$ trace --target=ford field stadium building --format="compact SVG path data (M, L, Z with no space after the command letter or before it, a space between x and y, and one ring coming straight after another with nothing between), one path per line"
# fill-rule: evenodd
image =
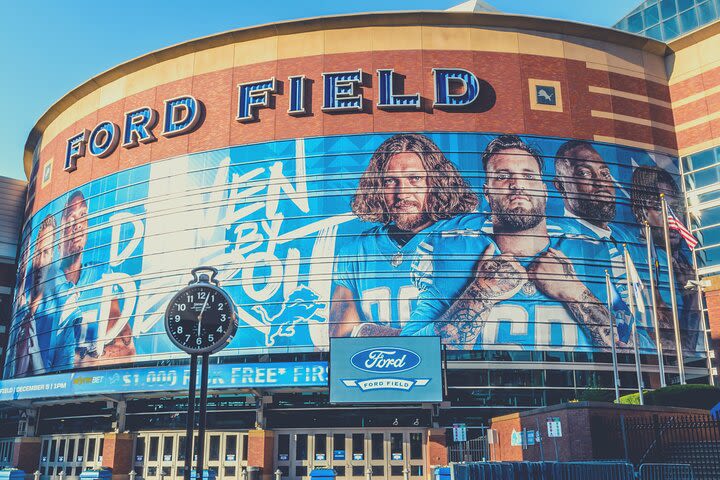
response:
M711 22L667 43L628 32L557 20L463 11L364 14L284 22L222 33L152 52L96 76L61 98L37 122L26 142L24 164L29 180L0 392L0 463L18 465L49 478L77 479L82 471L102 465L149 480L183 478L190 360L166 335L165 312L172 297L192 280L191 269L209 265L233 302L239 326L230 344L211 358L205 465L224 479L241 480L247 467L260 467L266 479L279 469L284 479L304 479L315 466L332 466L341 480L360 480L370 468L374 479L430 479L430 466L447 463L452 424L466 423L472 434L495 415L574 400L588 389L614 389L612 346L617 350L621 394L638 391L634 350L639 352L644 386L714 382L715 353L706 322L720 325L720 284L715 277L720 239L718 156L720 143L720 21ZM665 237L663 206L675 227ZM202 297L187 307L202 317ZM335 360L336 351L352 358L347 365Z

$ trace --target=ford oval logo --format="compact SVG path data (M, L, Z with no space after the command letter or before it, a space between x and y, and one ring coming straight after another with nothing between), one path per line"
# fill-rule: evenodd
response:
M375 373L379 372L388 373L396 373L406 371L415 367L421 363L421 359L419 355L412 351L400 348L379 347L364 350L354 354L351 358L351 362L354 367L363 371Z

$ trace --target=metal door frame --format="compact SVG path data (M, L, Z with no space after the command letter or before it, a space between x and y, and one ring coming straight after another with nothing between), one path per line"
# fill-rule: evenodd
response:
M350 480L358 480L365 477L365 472L369 466L382 466L382 475L373 471L373 480L403 480L405 469L412 471L414 467L420 467L421 475L409 476L416 479L425 478L428 474L425 448L427 444L427 433L426 429L408 428L371 429L365 428L319 428L315 429L274 429L274 449L273 472L286 466L288 474L282 478L289 480L305 479L314 468L333 468L339 466L345 467L345 475L338 475L337 479ZM364 434L364 460L353 460L352 434ZM372 434L382 434L383 448L383 460L372 460ZM325 460L318 460L315 456L315 438L317 434L327 434ZM301 460L296 459L296 435L307 435L307 459ZM421 459L411 459L410 434L421 434ZM334 459L334 434L344 434L344 459ZM288 460L280 460L279 444L281 435L290 435ZM402 434L402 452L392 452L391 438L393 434ZM352 476L352 466L363 466L362 476ZM296 476L296 467L306 467L306 476ZM391 475L393 466L402 468L398 475ZM392 460L393 453L403 455L400 459Z

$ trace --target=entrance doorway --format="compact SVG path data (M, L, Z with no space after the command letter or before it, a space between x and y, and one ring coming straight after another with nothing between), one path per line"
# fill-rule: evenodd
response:
M42 477L53 478L63 472L64 479L71 480L77 480L83 471L100 467L102 463L103 441L103 434L56 435L41 437L41 447L40 472Z
M427 468L424 451L426 440L424 431L409 429L390 429L385 431L343 429L342 431L334 430L275 430L275 453L274 470L280 469L284 480L306 480L314 468L334 468L338 480L364 480L368 468L372 469L373 480L403 480L406 470L410 479L424 478Z
M185 432L173 431L154 431L150 432L139 432L136 440L134 456L134 470L138 477L147 480L182 480L185 460L186 437ZM240 478L242 470L247 467L247 432L221 432L211 431L206 433L205 442L205 455L204 464L207 469L214 470L218 479L236 480ZM194 453L192 465L194 469L197 462L197 434L194 440Z

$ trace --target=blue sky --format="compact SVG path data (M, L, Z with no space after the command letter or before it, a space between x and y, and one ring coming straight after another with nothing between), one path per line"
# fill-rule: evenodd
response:
M460 2L460 0L371 0L349 2L324 0L259 2L218 0L190 1L185 0L141 2L142 7L130 8L128 2L63 2L54 0L5 1L0 19L0 65L5 65L0 80L0 99L9 111L0 118L0 175L25 179L22 161L23 148L28 134L40 116L67 92L94 76L118 64L154 50L195 38L247 26L292 19L327 15L374 11L423 10L443 10ZM491 5L504 12L558 18L606 26L610 26L636 6L641 0L610 0L582 2L575 0L488 0Z

